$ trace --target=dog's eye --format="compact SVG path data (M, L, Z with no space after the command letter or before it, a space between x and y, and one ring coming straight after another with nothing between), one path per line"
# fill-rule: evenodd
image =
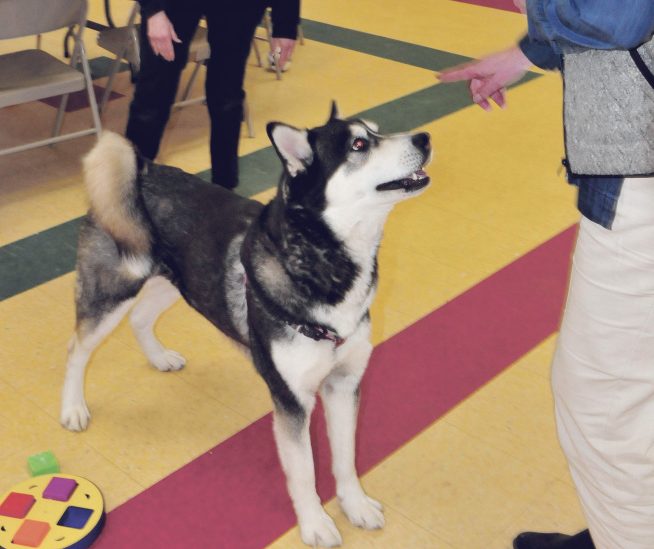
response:
M369 142L367 139L363 138L356 138L353 142L351 148L353 151L362 152L367 150L369 146Z

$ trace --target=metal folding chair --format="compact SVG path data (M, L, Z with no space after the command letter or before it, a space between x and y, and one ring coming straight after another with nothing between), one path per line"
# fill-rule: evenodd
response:
M39 49L22 50L0 55L0 108L11 106L60 95L62 99L56 118L52 137L45 139L0 150L1 156L92 134L99 134L102 130L92 83L88 61L82 37L86 19L87 0L0 0L0 40L36 35L60 29L73 28L74 49L69 65ZM64 134L60 134L69 93L87 89L94 127L88 129ZM76 69L79 60L83 72Z
M112 62L107 83L99 106L100 111L103 111L110 96L113 86L115 78L120 69L122 61L125 60L129 63L133 77L138 74L140 66L140 47L139 42L138 29L135 22L139 12L138 3L135 1L129 16L127 24L122 27L110 27L102 30L98 33L97 42L99 46L115 55L114 61Z

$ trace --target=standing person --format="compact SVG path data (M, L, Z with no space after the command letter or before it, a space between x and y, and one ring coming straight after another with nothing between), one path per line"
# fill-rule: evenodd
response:
M492 102L504 107L506 86L519 79L532 64L548 69L564 68L564 110L566 161L569 181L579 187L578 204L582 217L573 258L569 292L552 367L552 378L558 434L590 529L574 535L522 533L514 541L514 549L654 549L654 176L654 1L646 0L515 0L515 4L527 15L529 32L517 46L441 74L442 82L468 80L473 101L488 111Z
M279 63L285 64L294 48L299 20L300 0L139 0L141 7L141 65L129 113L126 135L147 158L155 159L178 87L181 72L187 63L189 47L201 17L206 16L211 57L207 63L206 90L207 105L211 122L210 150L213 182L230 189L238 186L238 145L243 114L243 83L246 64L255 30L267 6L273 3L273 48L279 51Z

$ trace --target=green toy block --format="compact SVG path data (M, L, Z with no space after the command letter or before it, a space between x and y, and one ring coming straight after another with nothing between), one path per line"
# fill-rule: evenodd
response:
M54 455L51 451L45 451L28 457L28 466L32 477L33 476L37 476L45 474L52 474L60 472L60 467Z

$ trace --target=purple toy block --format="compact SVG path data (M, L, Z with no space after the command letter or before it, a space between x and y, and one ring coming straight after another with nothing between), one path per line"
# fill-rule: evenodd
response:
M59 477L53 477L45 489L43 494L43 498L65 502L67 502L76 488L78 484L75 480Z

